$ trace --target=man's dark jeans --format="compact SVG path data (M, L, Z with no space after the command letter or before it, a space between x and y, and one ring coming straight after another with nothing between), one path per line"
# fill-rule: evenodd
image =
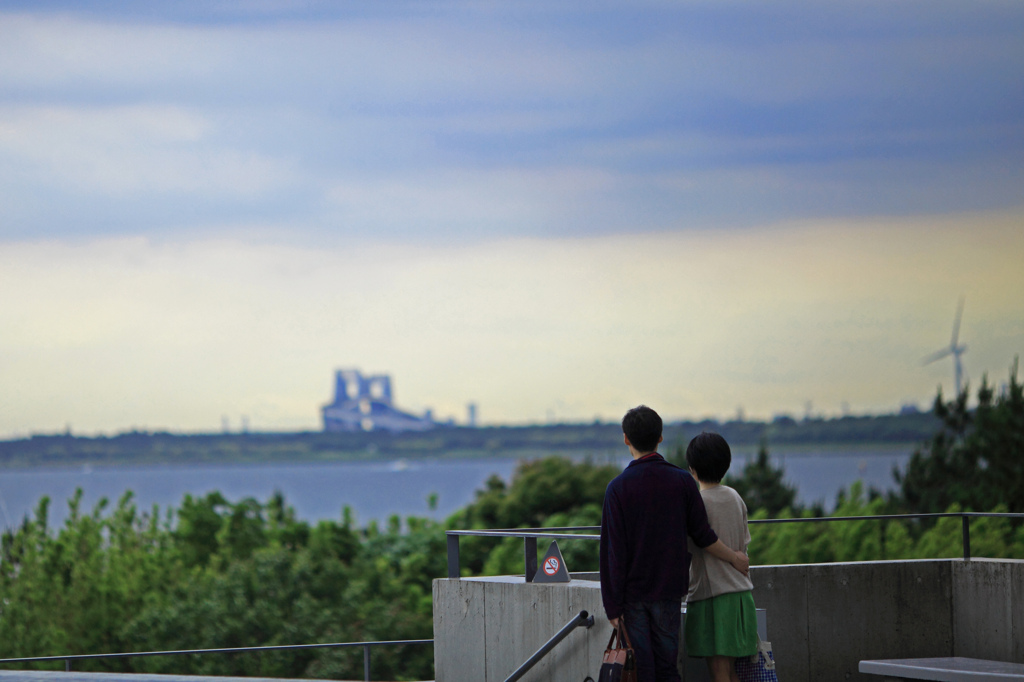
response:
M629 638L633 647L637 664L638 682L680 682L680 677L677 667L677 663L681 617L681 603L678 599L665 601L626 603L623 615Z

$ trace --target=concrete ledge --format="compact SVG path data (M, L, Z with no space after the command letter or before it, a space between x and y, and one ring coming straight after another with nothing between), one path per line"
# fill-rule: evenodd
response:
M1016 560L973 559L969 562L953 561L953 604L954 648L952 656L1024 663L1024 561Z
M562 682L590 677L597 679L602 655L611 633L611 628L604 616L599 583L592 580L572 580L568 583L526 583L523 576L499 576L478 578L433 580L435 677L440 682L456 682L467 680L478 682L502 682L583 609L595 615L594 627L576 629L523 678L524 682Z
M899 679L930 680L937 682L967 682L975 680L982 680L986 682L1019 682L1024 680L1024 664L1009 663L962 657L946 657L942 658L871 660L859 662L859 672Z
M194 676L159 674L127 673L102 673L51 671L19 670L0 670L0 681L6 682L10 681L69 682L309 682L305 680L291 680L280 678L229 677L219 676Z
M860 660L905 657L937 657L953 655L951 561L897 561L893 562L864 562L755 567L751 569L755 603L768 612L769 630L780 680L830 680L871 679L858 674Z
M304 679L213 676L199 676L164 674L126 673L103 673L23 670L0 670L0 682L26 681L51 682L309 682ZM353 680L348 681L336 680L325 680L322 682L360 682Z

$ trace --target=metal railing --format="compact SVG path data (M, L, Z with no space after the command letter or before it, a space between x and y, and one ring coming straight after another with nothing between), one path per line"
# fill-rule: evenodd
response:
M566 533L561 531L600 531L600 526L588 526L584 527L569 527L478 530L464 530L446 531L448 578L460 578L460 563L459 536L502 537L524 537L525 573L527 582L532 581L537 569L537 538L553 539L578 538L597 540L601 535L588 535L576 533Z
M364 681L370 681L370 648L376 646L420 644L432 644L434 639L421 639L419 640L405 640L335 643L325 643L226 648L117 653L82 654L0 659L0 664L54 661L65 661L65 671L71 672L71 661L93 659L183 655L192 654L233 653L299 650L322 648L344 648L363 647Z
M537 539L576 539L599 540L601 535L584 532L600 531L600 526L580 526L576 527L469 530L446 531L448 578L461 578L459 539L463 536L482 537L522 537L524 541L524 571L526 582L532 581L537 569ZM899 514L864 516L803 517L776 519L750 519L749 524L810 523L819 522L915 519L961 518L963 558L967 562L971 559L970 538L970 518L1012 518L1024 520L1024 513L972 512L947 512L941 513Z
M595 622L594 616L588 614L587 610L582 610L550 639L543 645L526 661L516 670L506 678L504 682L515 682L521 678L577 627L591 628Z

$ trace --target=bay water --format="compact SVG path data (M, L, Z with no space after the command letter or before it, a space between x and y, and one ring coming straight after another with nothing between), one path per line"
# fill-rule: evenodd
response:
M429 517L439 521L472 501L490 475L498 475L508 483L518 463L513 457L496 457L471 459L440 459L357 462L246 464L52 468L0 470L0 526L11 529L33 513L43 495L51 499L49 518L51 528L63 523L68 513L67 501L79 486L83 491L82 512L89 512L102 496L112 505L129 489L139 509L149 511L156 504L163 515L168 507L178 507L186 493L196 497L218 490L232 503L249 496L264 502L276 491L280 491L299 518L314 522L321 519L341 519L343 506L350 506L360 527L372 520L383 522L391 515ZM905 466L914 444L773 447L771 462L784 468L787 482L797 487L800 503L822 502L827 510L834 508L837 491L859 480L881 491L895 489L892 468ZM754 453L752 448L737 447L734 452L733 474L738 474ZM610 458L621 468L628 464L628 454ZM428 506L428 497L437 494L435 508Z

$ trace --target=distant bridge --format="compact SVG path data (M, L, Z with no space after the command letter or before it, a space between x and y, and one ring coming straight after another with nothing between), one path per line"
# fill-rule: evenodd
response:
M355 369L336 370L334 401L322 408L324 430L332 432L379 431L397 432L430 430L436 426L429 411L421 417L396 409L392 403L391 376L384 374L365 376Z

